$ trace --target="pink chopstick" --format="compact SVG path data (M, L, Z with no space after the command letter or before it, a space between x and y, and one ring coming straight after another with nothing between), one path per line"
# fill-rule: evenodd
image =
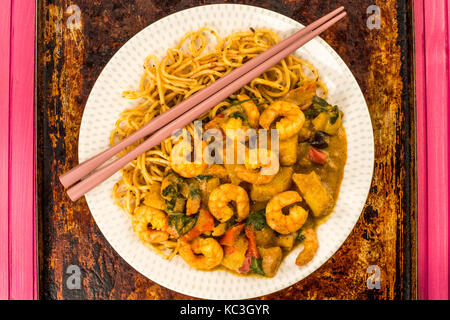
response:
M159 144L168 137L176 130L181 128L193 121L214 106L222 101L249 82L263 73L271 67L300 47L327 29L345 16L346 12L341 13L325 22L322 17L320 20L324 23L316 28L305 34L304 32L292 42L278 52L271 51L272 55L258 65L251 65L250 69L247 66L239 78L218 90L204 100L200 102L194 107L189 108L184 105L184 110L168 124L168 117L161 117L170 111L179 108L179 105L159 116L155 119L160 129L133 150L90 175L66 191L72 200L75 201L111 176L120 169L146 151ZM84 166L83 170L84 174L90 173ZM248 65L253 59L239 68L240 69ZM106 150L103 154L114 148ZM340 7L338 12L343 11ZM89 162L96 158L92 158Z
M340 7L297 32L281 42L252 59L243 65L204 89L155 118L136 132L99 154L73 168L59 177L61 183L66 188L77 182L122 150L159 129L167 123L180 116L234 81L241 77L250 70L261 64L276 53L284 49L321 25L345 9Z

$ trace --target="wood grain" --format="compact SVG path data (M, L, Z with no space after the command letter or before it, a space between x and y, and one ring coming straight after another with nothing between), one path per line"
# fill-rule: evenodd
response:
M327 2L319 0L303 1L287 1L262 0L240 2L270 9L307 24L340 5L347 7L348 19L324 33L322 37L338 52L355 76L367 100L374 130L376 164L371 190L361 217L351 234L336 254L312 275L288 288L262 298L265 299L408 299L416 297L415 278L415 156L413 88L411 42L411 4L403 1L344 0ZM112 56L126 41L143 28L168 14L197 5L218 2L189 0L181 1L154 0L118 1L81 0L75 1L81 10L81 29L69 30L65 24L69 16L64 10L74 2L65 0L39 1L38 44L38 148L40 228L40 295L46 299L190 299L190 297L165 289L139 274L117 255L101 234L93 220L84 198L75 203L71 202L58 182L57 176L77 164L77 140L83 109L91 89L101 70ZM69 290L65 283L67 279L66 268L73 263L81 268L83 281L81 290ZM370 30L366 27L367 8L375 2L381 7L382 28ZM381 290L371 290L366 287L368 265L378 265L381 271Z

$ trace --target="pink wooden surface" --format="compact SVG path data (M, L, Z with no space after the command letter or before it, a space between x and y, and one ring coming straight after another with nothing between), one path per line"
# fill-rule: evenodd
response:
M416 132L417 136L417 159L418 215L418 292L419 299L423 299L427 297L427 268L428 264L427 249L427 178L426 174L427 170L426 137L426 122L425 99L425 85L424 36L423 23L424 17L423 0L415 1L415 17L416 67L416 100L417 128Z
M37 297L35 216L34 127L34 68L35 2L27 0L0 0L0 48L1 52L0 71L0 97L2 125L0 135L0 246L0 299L33 299Z
M448 25L449 21L449 0L437 0L433 1L417 0L415 6L416 73L417 119L418 167L418 237L419 252L418 263L418 286L420 299L449 299L449 248L448 244L449 238L449 183L448 168L449 164L448 149L449 127L448 123L449 109L449 79L448 75L449 61Z

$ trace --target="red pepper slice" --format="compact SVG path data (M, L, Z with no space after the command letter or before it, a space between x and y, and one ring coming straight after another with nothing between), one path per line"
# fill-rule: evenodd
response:
M248 253L250 256L258 259L260 256L258 250L257 251L256 241L254 229L252 225L247 225L245 228L245 235L247 236L248 240Z
M237 238L243 229L244 228L244 224L239 224L234 226L233 226L227 230L225 234L219 239L219 243L222 245L231 246L233 246Z

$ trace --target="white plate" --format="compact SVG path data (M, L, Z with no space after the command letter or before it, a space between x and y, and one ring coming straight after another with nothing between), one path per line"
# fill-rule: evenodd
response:
M179 256L168 262L142 244L132 231L130 218L114 204L111 196L113 185L121 177L119 172L87 194L86 199L95 221L106 238L121 257L142 274L161 285L187 295L211 299L245 299L268 294L285 288L305 278L329 259L343 243L358 220L370 188L374 157L374 147L371 121L363 95L353 75L335 51L322 39L316 38L295 53L311 62L317 69L329 89L329 101L340 106L344 112L344 122L348 139L348 157L339 198L335 209L328 221L318 228L319 248L313 260L305 267L297 267L294 262L300 248L291 253L284 261L274 278L239 277L223 271L205 272L191 269ZM130 39L112 58L101 73L92 90L85 108L79 136L79 160L84 161L108 147L110 133L121 111L131 107L136 103L122 98L122 91L137 88L143 71L142 64L147 54L154 53L162 57L168 47L174 47L185 32L207 26L214 29L222 36L251 27L268 27L279 33L282 39L299 29L302 25L291 19L272 11L246 5L220 4L196 7L175 13L152 24Z

